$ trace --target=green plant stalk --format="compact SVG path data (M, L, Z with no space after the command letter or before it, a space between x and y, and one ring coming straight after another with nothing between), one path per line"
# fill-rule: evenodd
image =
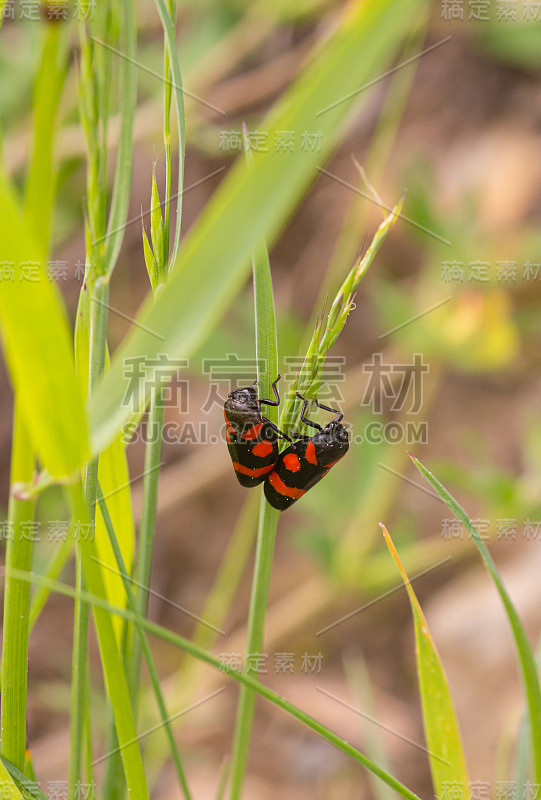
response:
M469 533L478 550L499 594L508 618L515 643L526 701L533 766L534 783L541 784L541 689L536 661L523 626L490 553L485 543L466 512L431 472L414 456L410 454L414 464Z
M263 642L265 617L267 608L275 539L278 520L280 512L269 505L262 493L254 572L251 595L246 648L246 655L255 655L261 653ZM240 798L246 770L255 702L254 692L247 685L241 686L233 746L231 773L231 800Z
M136 101L136 83L134 67L136 32L132 3L125 0L125 24L123 52L128 56L121 67L123 100L121 118L121 138L116 167L115 182L108 227L105 273L110 274L114 268L121 243L128 204L133 147L132 133ZM139 575L143 586L149 585L154 527L156 513L158 472L146 471L144 482L143 515L140 528L139 551L135 568ZM163 224L155 177L153 172L152 189L152 203L151 226L153 246L159 239L159 247L152 252L143 226L143 243L153 291L160 285L166 272L166 247L164 243ZM132 629L123 631L122 650L126 666L126 674L135 721L137 717L141 647L140 642ZM118 800L124 796L123 774L114 721L111 715L109 724L108 749L114 753L107 761L102 792L111 800ZM161 452L161 431L163 423L163 410L155 407L156 399L153 395L150 402L149 425L158 428L157 437L159 441L148 442L145 461L159 464ZM146 611L148 603L148 592L144 589L137 593L137 601L140 609ZM164 138L168 127L168 111L164 116ZM165 184L170 185L170 166ZM166 71L165 80L167 86L168 75Z
M163 263L167 269L169 258L169 246L170 224L171 202L171 137L170 120L172 93L170 61L167 43L167 36L164 30L164 107L163 134L165 157L165 197L164 220L163 257ZM168 0L167 9L172 21L175 19L174 0Z
M523 713L521 717L518 729L514 762L513 778L518 791L517 797L522 797L526 795L526 786L528 779L528 768L530 761L530 732L527 714Z
M80 53L80 72L78 84L79 115L84 137L87 157L87 169L86 173L87 195L86 221L89 229L87 236L87 257L90 258L92 249L89 243L99 240L103 233L103 221L105 217L105 186L101 185L100 146L98 140L98 135L100 128L97 110L98 102L96 97L97 87L97 71L93 63L93 45L90 39L85 25L80 21L78 26ZM95 277L92 271L91 278Z
M157 511L158 488L162 448L162 436L164 413L164 390L154 390L151 396L148 415L150 437L146 446L143 484L142 513L139 531L138 554L134 573L139 587L135 597L136 609L141 615L146 616L148 608L153 548ZM171 138L170 123L172 92L171 67L178 73L178 63L174 49L174 0L168 0L167 7L161 2L157 2L164 31L164 93L163 132L166 170L165 181L165 205L163 221L159 207L159 198L153 196L157 189L154 173L152 200L158 200L158 214L151 214L151 239L154 245L153 259L158 268L158 280L154 292L166 281L168 272L171 201ZM137 714L141 656L141 638L131 635L128 639L128 679L135 718ZM178 230L180 225L180 214L177 218ZM177 203L182 204L180 195ZM179 140L179 149L183 143ZM161 247L156 246L161 241Z
M166 168L169 160L168 176L166 194L166 230L170 231L170 180L171 176L170 165L170 117L171 95L174 95L177 122L178 148L178 167L177 204L175 228L173 247L168 268L170 272L173 268L176 260L179 245L181 228L184 175L185 131L184 98L182 84L182 77L175 42L176 0L167 0L167 6L164 0L155 0L155 2L164 32L165 56L164 65L165 86L164 107L164 138L166 146ZM169 254L169 238L165 237L167 244L167 254ZM169 207L167 203L167 194L169 190ZM168 264L166 259L163 264Z
M324 330L321 322L315 332L297 382L292 389L281 418L281 428L292 429L294 422L292 415L300 411L300 404L294 392L300 386L304 394L309 390L315 393L319 385L321 372L327 352L335 342L344 326L352 305L354 293L402 208L401 200L379 227L365 255L347 275L329 312ZM280 512L270 506L262 495L254 574L249 613L247 641L247 654L254 655L261 652L277 524ZM258 369L265 369L264 377L259 381L260 390L270 391L270 384L278 372L275 317L270 268L266 247L262 246L253 258L254 289L256 316L256 348ZM255 701L254 692L241 688L233 747L230 800L240 800L247 762ZM250 164L251 152L246 146L247 135L244 129L245 150ZM277 410L271 407L276 416L268 415L272 422L276 420Z
M258 694L296 719L356 762L373 773L407 800L419 800L419 797L391 775L376 765L361 752L309 715L249 675L235 670L205 650L196 646L190 641L145 618L141 618L129 610L111 605L106 599L85 591L82 598L96 609L103 609L109 614L116 614L128 621L136 623L149 633L200 660ZM78 591L70 586L33 574L12 569L13 576L38 585L46 585L50 590L69 597L76 597Z
M135 625L141 646L148 668L152 686L169 743L179 782L185 797L190 800L191 796L189 791L183 766L174 737L171 722L162 692L159 677L148 640L141 626L137 620ZM126 592L128 608L139 618L136 606L136 598L131 587L131 583L114 530L112 522L101 489L98 487L98 500L111 545Z
M83 24L79 26L81 46L80 113L88 155L87 179L88 191L87 213L88 217L87 252L89 267L85 275L85 288L90 294L89 373L89 396L104 371L106 352L108 281L116 263L122 240L129 200L133 150L133 125L136 101L136 67L134 61L136 46L136 31L133 4L130 0L124 0L122 4L122 20L115 18L115 8L104 6L97 15L95 27L101 39L107 40L114 25L121 30L121 47L126 56L121 65L121 92L120 137L115 168L115 175L109 217L107 222L107 130L109 117L111 88L110 79L111 55L107 48L97 46L90 40ZM84 494L93 524L95 519L95 510L98 464L97 458L85 468ZM73 683L74 700L73 705L79 715L82 711L84 684L84 674L81 667L78 673L80 677L79 694L75 697L76 687ZM76 781L81 771L82 745L81 738L77 738L77 757L70 774ZM108 761L105 780L106 786L112 770L118 776L123 772L120 758ZM88 625L88 609L82 608L77 620L84 637L84 624ZM74 662L85 657L80 639L76 636L77 650L74 654ZM83 737L83 721L76 717L77 727L74 737ZM78 551L78 568L82 578L81 553ZM111 737L116 737L113 721Z
M280 429L286 432L300 428L299 420L302 403L296 395L297 390L302 396L310 398L316 396L321 383L321 374L327 354L337 340L345 325L349 314L353 307L354 294L376 255L402 210L404 198L403 196L380 225L365 253L348 273L335 297L325 320L321 319L317 325L299 373L284 404L280 419Z
M70 751L68 781L68 799L72 800L76 797L77 785L82 779L83 758L85 734L85 710L87 706L88 688L88 644L89 622L89 606L80 598L85 588L84 571L78 545L76 551L76 579L77 595L74 611L74 630L72 652L72 674L70 728Z
M76 796L78 782L82 780L82 770L85 736L85 720L89 713L89 677L88 654L89 614L90 610L87 604L78 598L75 604L74 634L72 668L72 687L69 776L68 785L68 795L71 799ZM101 277L94 282L91 309L90 346L89 361L89 396L104 371L106 356L108 289L108 279ZM89 523L94 527L98 469L98 458L94 458L85 467L83 474L83 489ZM85 589L84 570L81 548L81 542L76 542L76 578L79 592Z
M92 733L90 709L90 692L88 692L86 698L84 728L86 751L85 749L86 771L86 782L91 788L88 800L95 800L95 788L94 775L92 763L93 759L92 746Z
M26 742L26 720L30 587L19 580L7 576L5 581L4 596L1 703L1 729L0 752L20 770L24 771ZM14 412L14 424L11 467L11 492L8 511L8 523L14 537L6 543L6 569L16 568L27 571L32 570L33 547L32 534L24 530L25 524L32 524L34 517L35 501L18 499L13 491L17 483L29 483L33 480L34 466L33 449L28 437L20 407L16 400Z
M164 419L163 392L157 391L152 396L148 419L150 438L146 446L145 454L141 519L139 533L138 554L135 571L138 588L135 598L135 609L142 617L148 614L149 590L151 575L152 557L157 509L159 470L161 459L163 418ZM141 642L139 638L135 638L132 643L127 674L135 717L137 720L138 695L141 654Z
M123 14L120 23L120 48L126 57L122 59L120 88L121 94L120 136L115 168L115 176L107 225L107 237L105 241L105 255L104 272L111 276L117 261L124 235L124 229L128 212L133 156L133 132L137 95L137 66L135 62L137 38L135 15L135 5L132 0L123 0L122 5ZM106 132L104 134L104 149L102 161L107 157ZM103 77L107 86L108 73L104 73ZM107 7L115 8L115 4L107 4ZM100 246L104 243L102 238Z
M53 176L52 157L55 123L65 72L66 35L57 26L49 25L44 32L44 40L39 69L35 79L32 148L27 178L25 183L24 218L33 229L40 252L47 253L52 211L54 205L55 183ZM25 765L27 672L30 602L29 594L20 583L6 581L4 612L1 707L1 752L23 772ZM32 533L28 530L24 536L22 525L33 521L36 500L17 498L12 492L9 503L8 522L13 529L13 539L6 544L6 565L31 570L33 552ZM15 399L11 483L31 483L35 466L33 448L25 427L21 404Z
M255 314L256 354L258 369L258 388L260 397L270 397L272 383L278 375L278 356L275 311L270 264L266 244L262 243L252 257ZM260 654L262 648L275 541L279 512L268 504L262 491L254 570L249 611L246 650L246 655ZM246 770L256 695L244 685L240 690L233 746L231 773L231 800L239 800ZM273 406L267 406L266 415L276 425L279 410ZM249 149L246 128L243 132L247 161L251 166L252 154Z

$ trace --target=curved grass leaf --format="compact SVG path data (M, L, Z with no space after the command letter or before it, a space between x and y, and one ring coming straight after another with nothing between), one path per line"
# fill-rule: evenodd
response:
M53 477L62 478L73 475L87 460L89 448L84 402L80 386L75 374L74 360L67 320L60 295L47 274L44 253L33 240L32 231L25 225L13 191L4 174L0 171L0 237L3 261L13 265L13 280L0 280L0 331L12 382L20 400L20 404L29 433L42 465Z
M410 601L414 623L416 646L417 670L423 713L424 726L434 790L436 797L444 797L450 784L456 787L457 793L464 797L468 797L469 787L468 773L458 724L446 676L438 653L420 605L389 534L384 525L379 523L389 550L402 576Z
M2 796L11 800L23 800L23 796L20 791L14 778L7 766L9 762L5 762L3 756L0 760L0 785L2 788ZM24 778L24 775L17 770L13 765L10 765L12 769L11 771L15 771Z
M43 31L44 40L43 51L36 74L34 91L32 152L25 186L24 209L25 220L32 227L34 239L44 252L48 251L52 213L54 205L56 182L53 165L53 148L56 118L67 65L67 32L65 26L47 25Z
M90 604L96 609L102 609L109 614L115 614L142 627L149 633L209 665L260 695L299 721L346 755L382 780L406 800L421 800L418 796L390 774L378 766L358 750L321 723L249 675L238 671L183 637L170 631L162 626L128 610L111 606L106 600L87 591L78 592L73 587L19 570L9 570L14 577L40 585L46 585L50 591L74 598L79 594L82 600Z
M135 327L114 358L111 368L89 402L94 453L101 451L133 416L133 411L124 400L130 379L125 368L127 358L148 357L145 386L137 409L141 414L148 401L150 390L163 375L163 363L158 356L165 354L169 359L189 358L218 321L246 278L250 255L264 239L272 241L307 187L317 174L317 166L323 163L340 137L352 110L367 94L360 89L364 83L382 72L400 45L415 13L426 7L422 0L380 0L378 2L349 5L337 30L314 54L306 67L263 124L270 145L267 153L254 153L254 163L250 168L240 159L217 191L188 235L167 284L153 302L151 296L143 307ZM281 153L271 148L277 134L282 131L293 131L298 147ZM318 134L319 147L301 149L302 136L309 132Z
M541 690L535 658L521 621L504 585L501 577L487 547L467 513L435 477L417 458L410 454L415 465L468 532L480 553L485 565L493 580L501 599L508 618L515 643L526 699L526 705L529 723L534 772L534 783L541 785Z

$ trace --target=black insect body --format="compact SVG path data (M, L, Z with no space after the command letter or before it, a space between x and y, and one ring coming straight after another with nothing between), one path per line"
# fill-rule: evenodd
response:
M301 420L318 431L313 437L291 435L299 440L291 444L279 457L274 468L267 477L264 488L267 501L275 508L281 511L286 510L324 477L329 471L346 453L349 447L348 432L341 423L343 415L315 401L319 408L338 414L335 418L324 427L305 417L308 401L297 393L297 395L304 403L301 414Z
M235 390L229 394L224 406L227 444L238 481L245 487L253 487L263 482L273 469L279 457L278 440L284 437L272 422L261 415L261 403L277 407L280 402L277 386L280 374L272 385L275 400L263 399L258 400L255 385Z

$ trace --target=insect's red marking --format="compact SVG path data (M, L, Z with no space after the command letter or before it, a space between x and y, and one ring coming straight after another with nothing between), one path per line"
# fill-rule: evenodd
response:
M277 492L282 495L292 499L297 499L303 496L306 490L293 487L288 487L281 479L276 472L272 472L268 479L270 483Z
M230 434L235 435L235 430L231 424L229 420L225 411L224 409L224 416L227 428L227 432ZM228 440L229 442L229 437Z
M259 437L263 424L264 423L260 423L255 425L244 433L243 433L241 438L244 440L251 440L256 439Z
M256 444L252 449L252 454L259 458L263 458L269 455L273 452L273 446L271 442L267 441L263 441Z
M318 464L317 456L315 451L315 447L313 441L310 441L306 447L305 456L306 460L310 463L314 465Z
M295 453L290 453L285 455L283 459L283 463L286 468L287 469L292 472L298 472L301 468L301 464L298 457Z
M273 464L260 468L253 468L247 467L237 462L233 462L233 466L236 472L253 477L259 477L268 473L274 468Z

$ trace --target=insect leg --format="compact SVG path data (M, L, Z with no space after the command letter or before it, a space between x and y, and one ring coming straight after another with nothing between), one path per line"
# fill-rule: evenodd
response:
M309 401L302 396L301 396L299 392L295 392L298 398L304 401L300 417L301 421L310 426L318 430L322 429L321 425L309 419L305 416Z
M328 411L337 415L333 422L340 422L343 418L343 413L319 403L316 399L316 404L318 408Z
M283 432L272 422L267 418L265 417L261 417L262 421L267 423L279 436L279 438L281 438L285 439L290 442L291 442L291 438Z
M260 399L259 402L261 404L263 403L272 406L279 406L280 400L279 394L277 389L277 385L282 375L278 375L277 379L273 382L272 387L273 392L275 397L275 400L264 399Z

